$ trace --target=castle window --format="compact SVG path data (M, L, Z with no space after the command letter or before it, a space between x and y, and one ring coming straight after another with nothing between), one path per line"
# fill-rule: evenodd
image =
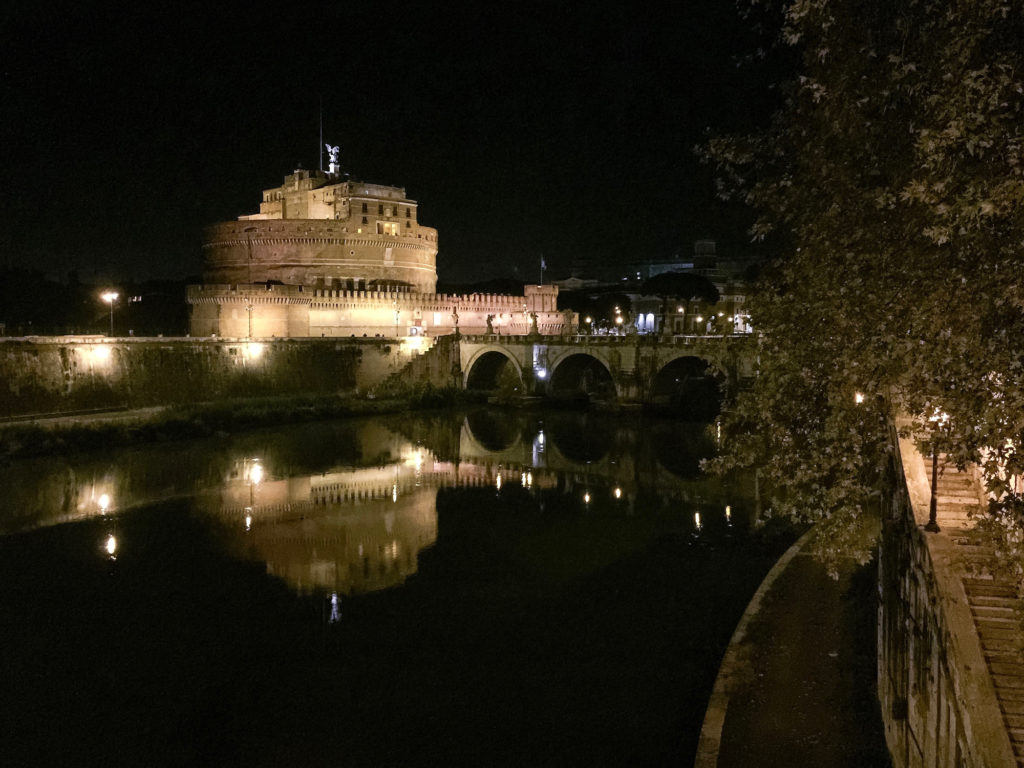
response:
M365 203L362 203L362 213L366 213L368 212L367 203L363 202ZM364 222L365 224L365 220L364 218Z
M384 208L383 204L379 204L378 207L378 215L383 215L384 213Z
M398 224L394 222L387 222L377 221L377 234L383 234L392 235L394 236L399 234L398 229Z
M363 216L365 217L362 217L362 222L363 224L367 224L368 222L367 217Z
M407 219L410 218L411 218L411 209L407 208L405 210L405 215Z
M408 229L411 225L412 224L408 221L407 222L406 220L405 225Z

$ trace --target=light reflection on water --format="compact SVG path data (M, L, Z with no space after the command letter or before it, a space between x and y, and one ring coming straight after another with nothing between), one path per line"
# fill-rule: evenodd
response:
M690 762L719 658L743 608L777 554L748 535L751 487L741 479L729 484L697 477L695 461L715 444L713 432L688 425L578 415L474 412L366 419L265 430L202 441L19 462L0 471L0 626L6 629L0 663L0 722L13 723L3 747L6 764L80 764L102 738L117 744L120 761L132 765L491 764L499 753L511 764L673 764Z
M331 615L339 614L338 598L397 586L417 571L419 555L438 540L437 492L442 488L493 488L495 493L527 492L542 510L545 502L626 515L636 514L638 501L647 492L642 511L679 504L688 508L718 498L723 526L732 529L732 508L725 496L741 494L704 479L679 475L677 453L702 446L700 428L679 444L632 424L586 424L576 416L524 416L478 412L452 419L363 420L256 433L225 443L213 441L191 444L188 451L169 445L102 456L24 461L0 471L0 483L10 491L0 499L0 534L98 517L108 517L171 498L189 497L197 510L223 524L229 549L237 556L265 563L267 571L301 593L322 592L332 596ZM124 546L111 531L100 549L113 560ZM705 526L700 508L685 521L694 537L702 536Z

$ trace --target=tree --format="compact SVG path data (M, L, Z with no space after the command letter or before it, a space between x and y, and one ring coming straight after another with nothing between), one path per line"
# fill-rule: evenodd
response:
M691 301L701 300L711 305L716 304L720 298L718 290L707 277L690 272L670 271L649 277L643 284L640 290L646 295L658 296L662 299L661 316L661 328L667 331L668 327L669 301L683 301L685 315L688 319L691 315Z
M744 200L759 212L753 235L772 240L783 254L764 276L749 308L756 327L764 333L761 374L752 391L739 398L731 425L755 429L746 437L739 429L731 453L717 463L718 468L760 464L773 492L773 508L807 520L857 510L865 493L876 486L888 445L888 413L907 412L922 431L937 408L950 416L945 445L958 461L980 460L990 488L1002 494L995 516L1020 526L1022 505L1007 479L1024 471L1024 385L1024 350L1015 342L1024 332L1024 298L1020 276L1024 190L1024 14L1006 0L954 3L938 0L782 0L783 42L801 48L800 74L784 86L784 104L766 129L752 136L714 138L702 150L719 171L721 194ZM853 398L857 390L867 396L859 406Z
M586 317L597 327L612 328L627 324L631 318L632 300L628 295L620 292L610 292L593 294L585 292L572 292L559 297L559 305L571 309L579 314L580 322L589 328ZM616 323L616 317L621 318L621 323Z

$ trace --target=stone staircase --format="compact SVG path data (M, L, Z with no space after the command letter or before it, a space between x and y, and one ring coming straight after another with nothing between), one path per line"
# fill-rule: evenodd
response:
M971 469L960 471L944 456L940 456L940 473L937 484L937 521L942 531L954 539L965 566L961 579L1018 766L1024 768L1024 629L1021 624L1024 605L1011 579L1000 577L994 565L993 553L982 543L974 529L974 517L981 513L983 496L978 479Z

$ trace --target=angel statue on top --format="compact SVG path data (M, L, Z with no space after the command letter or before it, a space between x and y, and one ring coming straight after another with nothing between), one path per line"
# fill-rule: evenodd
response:
M340 153L340 145L333 146L329 144L325 144L325 146L329 160L328 173L332 175L337 175L340 171L340 161L339 157Z

